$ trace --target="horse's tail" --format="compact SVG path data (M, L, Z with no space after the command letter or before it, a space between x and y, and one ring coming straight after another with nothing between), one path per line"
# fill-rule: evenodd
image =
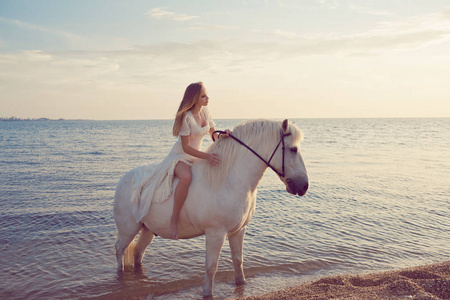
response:
M129 245L125 250L124 255L124 266L127 267L132 267L134 264L135 255L136 241L133 239Z

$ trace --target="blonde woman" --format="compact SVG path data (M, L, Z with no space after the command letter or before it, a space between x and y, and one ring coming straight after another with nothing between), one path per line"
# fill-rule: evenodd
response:
M212 119L206 107L209 101L206 90L202 82L190 84L187 88L182 101L177 112L173 128L173 135L179 137L168 156L173 158L176 162L174 174L179 180L174 192L174 205L170 225L170 239L177 239L178 229L178 221L179 213L187 195L188 190L191 180L191 166L195 158L204 159L208 160L211 166L215 166L220 163L220 159L218 155L214 153L201 152L201 145L203 137L208 133L212 137L216 125ZM229 136L230 131L228 129L226 134L221 134L219 138L224 138Z
M191 166L195 159L207 159L211 166L215 166L219 164L220 160L218 155L214 153L208 153L201 151L201 146L203 138L208 132L211 138L215 130L215 124L211 117L207 108L209 99L205 89L203 83L199 82L190 84L187 88L182 101L177 112L173 128L173 135L178 137L178 139L165 159L153 168L150 174L146 176L144 180L140 180L148 173L140 174L135 174L132 199L132 212L135 218L136 222L140 222L147 214L152 202L163 202L169 198L173 193L174 197L174 204L170 224L169 233L168 237L172 239L178 239L178 219L181 208L186 198L191 179ZM228 137L231 132L227 129L225 134L215 135L215 139ZM174 176L178 177L179 181L173 192L173 184Z
M132 212L135 218L136 222L140 222L147 214L152 202L163 202L169 198L173 193L174 197L174 204L170 224L169 233L168 237L172 239L178 239L178 219L181 208L186 198L191 179L191 166L195 159L207 159L211 166L215 166L219 164L220 160L218 155L214 153L208 153L201 151L201 146L203 138L208 132L211 138L215 130L215 124L211 117L207 108L209 98L202 82L190 84L187 88L182 101L177 112L173 128L173 135L178 137L177 141L173 146L170 152L163 161L154 167L149 175L145 176L146 172L143 174L135 174L132 198ZM227 129L225 134L215 135L215 139L228 137L231 132ZM173 192L173 183L174 177L178 177L179 181Z

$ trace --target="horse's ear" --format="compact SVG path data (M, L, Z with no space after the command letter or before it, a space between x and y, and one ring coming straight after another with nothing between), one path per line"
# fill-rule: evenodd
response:
M288 121L289 120L285 119L282 124L283 133L284 132L286 132L288 127Z

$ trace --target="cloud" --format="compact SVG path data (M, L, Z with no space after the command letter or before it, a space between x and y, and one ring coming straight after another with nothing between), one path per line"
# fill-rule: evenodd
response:
M19 37L19 38L25 41L31 37L31 40L36 41L45 41L45 43L30 44L29 49L42 49L43 46L49 49L95 49L99 50L118 49L126 48L129 44L126 38L114 37L104 37L100 36L91 37L78 35L67 31L55 29L17 20L0 17L0 23L2 23L17 27L23 31ZM6 41L4 45L10 45ZM1 39L0 41L0 47L2 46Z
M266 36L270 34L279 38L283 38L278 47L265 43L259 43L257 47L262 47L269 53L277 54L272 56L289 58L310 55L322 55L371 56L384 53L391 51L406 50L411 50L427 46L433 43L439 43L446 42L450 36L450 19L445 17L443 13L433 13L420 16L416 16L400 20L379 23L372 29L364 32L353 34L327 34L305 35L279 30L252 30L253 33Z
M450 32L450 19L446 19L442 13L431 13L426 15L414 16L403 20L384 22L380 23L378 27L372 31L378 33L392 34L399 33L423 31Z
M0 17L0 22L9 24L23 29L41 32L44 33L50 34L68 39L75 40L81 39L81 37L72 33L60 30L56 30L33 24L32 24L18 20Z
M191 16L183 14L179 14L172 12L166 10L166 8L154 8L147 12L147 13L151 18L158 19L168 19L174 21L186 21L198 18L198 16Z
M350 4L350 9L357 12L370 15L381 16L393 16L396 15L392 12L384 10L379 10L363 6L356 5L354 4Z
M303 39L305 37L294 32L287 31L278 29L269 30L251 29L250 31L251 33L255 33L259 35L276 37L277 38L283 38L287 40Z
M186 27L185 29L189 30L204 31L216 31L231 30L235 30L239 28L236 26L229 26L210 24L197 24L195 25Z
M89 56L82 56L66 55L62 53L50 53L39 50L27 50L13 53L0 54L0 78L8 82L22 83L16 86L24 86L31 85L37 90L40 90L60 85L70 86L91 81L97 79L101 80L105 78L105 74L113 74L118 68L117 62L113 59L93 55Z
M284 37L285 41L276 40L261 42L252 42L236 39L201 40L185 43L180 42L162 43L143 46L131 46L125 49L113 51L71 51L55 53L40 51L24 51L18 54L3 55L0 59L0 69L12 61L22 67L16 76L25 78L30 70L39 77L35 70L44 70L47 77L38 78L39 81L45 81L43 85L56 83L69 85L74 82L84 82L96 86L140 86L155 85L169 78L174 82L184 76L195 73L204 75L239 71L245 73L259 68L263 68L269 63L310 56L371 56L391 51L410 50L445 40L450 36L449 20L444 22L434 14L395 22L384 22L372 30L357 34L328 36L313 36L303 37L292 32L273 30L271 34ZM8 70L14 73L17 68Z
M442 13L442 17L446 19L450 19L450 9L448 9Z
M304 36L296 33L273 29L270 33L278 39L264 39L264 42L251 42L247 40L231 39L200 40L186 43L178 42L153 44L145 46L131 46L117 50L101 51L69 51L63 52L25 51L0 55L0 74L6 80L11 73L17 79L22 78L24 82L30 82L28 75L33 77L36 82L42 82L42 86L58 84L69 86L73 83L82 82L100 88L104 86L139 86L154 85L170 78L175 82L181 77L196 73L207 75L230 72L245 72L264 67L272 62L284 61L309 56L372 56L394 51L412 50L434 43L447 41L450 36L450 19L443 18L441 14L430 14L393 22L383 22L371 30L357 34ZM267 35L267 31L252 31L253 34L263 34ZM13 69L12 65L19 66ZM17 83L13 86L22 86Z
M296 38L299 36L295 33L281 30L275 30L271 31L272 34L286 38L293 39L291 38Z
M317 4L321 7L323 8L334 9L338 8L340 5L339 1L337 0L316 0Z

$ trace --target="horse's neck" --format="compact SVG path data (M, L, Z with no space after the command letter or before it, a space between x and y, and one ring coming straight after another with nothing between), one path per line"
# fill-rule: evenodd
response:
M238 158L237 158L234 164L229 173L228 182L232 184L235 187L240 187L245 189L249 191L254 191L257 187L267 167L262 161L255 156L243 156Z

